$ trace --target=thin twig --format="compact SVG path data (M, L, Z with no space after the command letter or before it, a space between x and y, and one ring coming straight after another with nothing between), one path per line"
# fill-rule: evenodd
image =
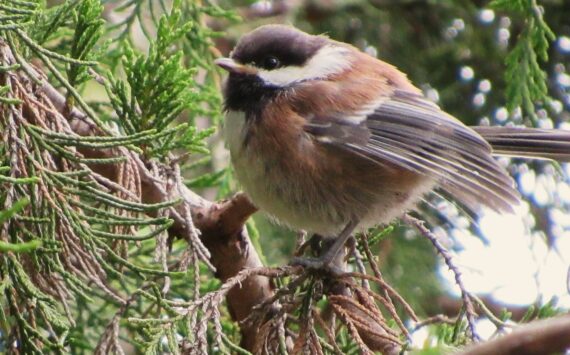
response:
M451 255L443 245L439 241L435 235L425 226L425 222L413 217L408 214L405 214L402 219L408 224L415 227L423 236L429 240L443 258L445 263L455 276L455 281L461 292L461 296L466 310L466 316L472 339L475 340L480 340L475 327L475 319L477 316L474 306L471 300L471 295L467 290L463 282L461 273L458 267L454 263Z

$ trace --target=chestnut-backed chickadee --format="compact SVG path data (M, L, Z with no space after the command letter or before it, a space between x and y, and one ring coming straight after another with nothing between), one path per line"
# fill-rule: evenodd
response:
M224 130L236 176L245 191L259 208L288 226L327 236L338 236L321 260L325 264L332 260L355 229L361 230L376 224L389 222L415 206L427 192L439 188L470 209L486 206L498 211L510 211L519 198L512 180L490 154L548 158L568 161L570 157L570 131L496 127L468 127L425 98L420 90L410 83L406 76L394 67L362 52L350 45L332 40L324 36L313 36L289 26L270 25L259 28L242 37L229 57L216 60L216 64L230 73L224 90L226 118Z

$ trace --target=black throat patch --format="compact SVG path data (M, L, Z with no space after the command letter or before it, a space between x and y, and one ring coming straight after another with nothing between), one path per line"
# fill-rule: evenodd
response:
M311 36L292 27L281 25L265 25L243 36L232 52L231 58L238 63L266 70L277 70L288 67L301 67L323 47L328 43L328 39L320 36ZM267 104L279 94L289 88L281 86L272 85L265 82L257 76L234 72L229 75L224 91L226 110L245 112L247 117L251 119L260 113ZM275 67L263 66L270 59L269 63L274 63Z
M247 119L257 118L263 110L264 107L282 91L286 89L284 88L268 85L255 75L248 75L231 73L225 86L224 93L225 100L224 105L225 110L232 111L244 112Z

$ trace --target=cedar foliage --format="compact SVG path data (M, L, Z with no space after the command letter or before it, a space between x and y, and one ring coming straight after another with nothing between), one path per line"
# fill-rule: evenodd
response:
M212 70L212 38L217 34L202 24L204 15L230 19L234 16L210 3L132 1L114 9L122 19L114 23L105 19L104 6L99 0L67 1L48 8L44 2L8 1L0 5L0 30L2 93L1 191L0 200L6 209L2 214L2 311L1 348L22 353L69 352L120 352L119 336L146 354L177 348L177 335L189 338L206 336L191 333L192 325L201 322L200 314L182 318L174 308L178 301L215 288L216 281L200 280L207 267L198 262L208 256L190 251L188 243L178 242L169 250L166 231L172 224L165 211L178 203L178 199L156 204L141 203L141 178L130 156L134 154L144 157L147 164L174 160L174 153L208 155L205 139L213 133L214 128L198 129L194 121L198 117L208 117L215 123L220 115L217 76ZM148 41L148 50L137 48L133 32L135 26L139 27ZM78 136L74 125L86 124L101 135ZM120 165L117 182L104 174L106 165ZM109 157L89 157L98 152L110 152ZM151 21L141 21L143 15L151 14ZM44 80L52 84L52 91L45 88ZM63 95L54 97L54 89ZM98 89L99 95L88 95Z

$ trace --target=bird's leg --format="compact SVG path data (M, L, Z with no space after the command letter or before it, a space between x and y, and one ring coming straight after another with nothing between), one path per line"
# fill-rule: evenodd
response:
M347 225L335 239L333 244L327 249L323 255L318 258L322 260L324 266L327 267L334 265L342 265L342 260L335 262L340 253L341 258L344 258L344 254L339 252L345 247L346 242L350 239L352 233L358 224L358 222L351 220Z
M335 273L341 273L342 271L340 267L335 267L335 265L340 265L340 263L335 260L339 255L340 250L344 247L348 239L351 237L352 233L358 224L358 221L352 220L346 226L335 239L331 246L326 249L325 253L317 258L309 258L297 257L292 259L291 264L296 265L301 265L308 268L326 270Z

